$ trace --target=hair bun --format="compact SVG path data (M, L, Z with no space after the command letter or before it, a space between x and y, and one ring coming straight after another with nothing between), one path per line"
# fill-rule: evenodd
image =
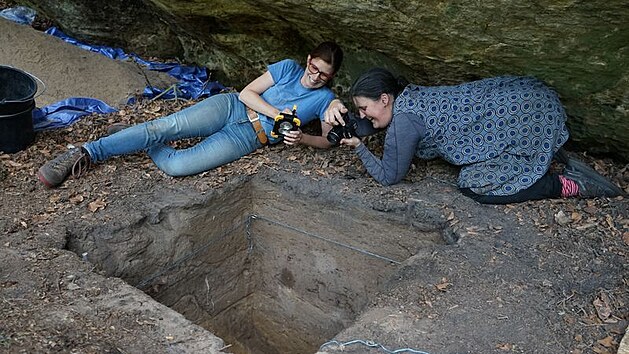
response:
M409 82L406 78L402 76L398 76L397 79L397 84L399 88L400 92L409 84Z

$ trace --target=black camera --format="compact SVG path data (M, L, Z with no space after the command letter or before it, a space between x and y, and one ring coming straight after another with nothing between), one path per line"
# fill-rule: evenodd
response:
M357 132L359 123L357 119L352 113L348 112L341 115L346 125L336 125L328 132L327 136L327 140L334 146L338 145L342 139L347 138L351 138L355 136L358 136Z
M275 117L275 122L271 134L272 137L275 138L286 135L289 131L297 131L301 123L299 119L296 114L297 107L295 105L291 113L281 112Z

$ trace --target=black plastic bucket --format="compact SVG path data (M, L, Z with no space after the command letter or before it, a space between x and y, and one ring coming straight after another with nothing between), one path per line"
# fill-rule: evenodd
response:
M35 98L38 88L37 82L33 76L23 71L12 67L0 65L0 151L7 153L12 153L20 151L26 148L34 141L35 135L33 127L32 111L35 107Z

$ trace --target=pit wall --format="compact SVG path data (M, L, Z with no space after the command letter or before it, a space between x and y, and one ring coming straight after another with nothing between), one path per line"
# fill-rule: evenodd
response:
M272 183L251 181L223 193L217 193L202 203L164 207L156 216L143 218L133 225L107 233L94 232L91 236L74 238L70 244L75 252L89 255L90 260L111 275L118 276L189 319L223 338L235 353L279 353L316 352L318 346L351 324L375 294L383 289L398 265L424 247L443 242L438 226L417 228L405 215L379 212L356 205L332 204L297 195Z

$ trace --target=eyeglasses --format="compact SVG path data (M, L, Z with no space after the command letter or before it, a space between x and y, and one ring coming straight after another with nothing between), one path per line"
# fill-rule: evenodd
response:
M311 62L309 59L307 67L308 72L312 75L316 75L319 74L319 78L323 81L327 81L331 80L334 75L335 74L330 74L320 71L318 67Z

